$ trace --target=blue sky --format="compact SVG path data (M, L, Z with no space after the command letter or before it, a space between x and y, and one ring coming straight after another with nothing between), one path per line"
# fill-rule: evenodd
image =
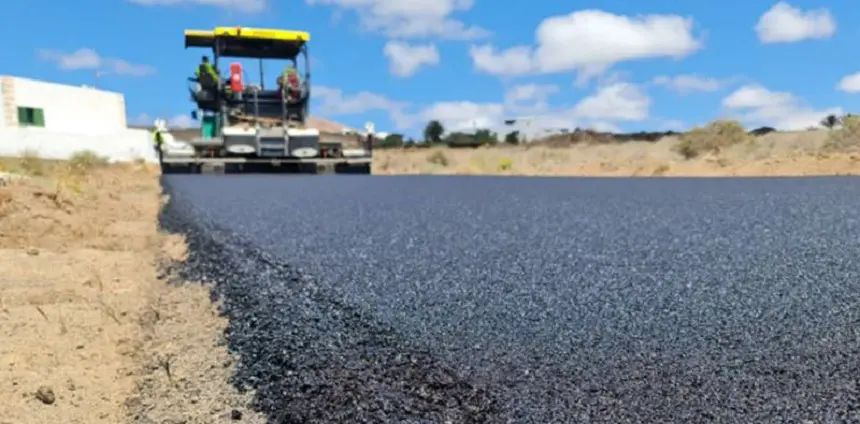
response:
M825 114L860 111L860 63L855 59L860 25L860 2L844 0L794 0L790 3L758 0L729 2L623 1L582 2L489 0L157 0L33 0L6 4L0 22L5 32L23 34L10 48L5 46L0 73L72 84L91 84L126 94L129 120L169 117L176 123L183 123L192 108L185 86L204 50L183 48L182 30L238 25L310 31L315 114L361 129L367 119L375 122L378 129L417 135L429 119L440 119L449 129L498 128L505 117L531 117L529 129L588 127L600 129L645 130L683 128L724 117L735 117L750 126L769 125L784 129L801 129L812 125ZM256 66L251 64L247 71L256 78ZM276 69L271 67L267 79L273 80Z

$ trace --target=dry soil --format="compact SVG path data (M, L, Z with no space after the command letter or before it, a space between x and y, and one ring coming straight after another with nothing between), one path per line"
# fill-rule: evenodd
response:
M265 422L247 408L248 395L237 395L228 384L233 358L219 342L225 323L211 304L205 284L168 283L158 264L183 259L184 243L180 237L158 233L157 215L163 201L156 171L142 165L108 166L92 160L52 163L32 157L0 160L0 170L13 173L0 179L0 341L0 424L55 423L206 423L231 422L234 415L242 414L243 422Z

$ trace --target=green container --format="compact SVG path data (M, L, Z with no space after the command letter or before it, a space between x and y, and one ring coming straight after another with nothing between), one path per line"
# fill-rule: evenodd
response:
M210 139L216 137L218 134L219 121L217 115L210 115L202 117L201 126L201 135L203 139Z

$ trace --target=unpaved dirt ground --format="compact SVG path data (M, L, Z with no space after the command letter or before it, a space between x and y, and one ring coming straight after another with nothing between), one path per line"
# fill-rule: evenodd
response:
M242 422L265 422L247 409L248 395L238 396L228 384L233 359L219 340L226 323L216 313L205 286L198 284L169 284L159 272L159 263L182 260L184 244L177 236L158 234L157 217L162 201L157 172L142 165L109 166L85 161L77 163L52 163L31 157L0 160L0 169L21 178L0 177L0 379L0 424L56 423L204 423L233 422L233 416L242 415Z
M790 176L813 175L854 175L860 173L860 155L856 152L825 152L824 146L828 131L799 131L793 132L773 133L757 138L752 142L733 146L717 154L706 155L688 161L672 150L677 138L666 138L657 142L635 142L619 144L577 145L561 148L541 147L494 147L474 149L456 149L442 148L393 150L379 149L374 152L374 174L488 174L566 176Z

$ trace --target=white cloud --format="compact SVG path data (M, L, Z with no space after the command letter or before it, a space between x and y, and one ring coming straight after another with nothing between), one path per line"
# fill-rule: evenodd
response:
M335 6L341 9L353 10L357 13L362 24L367 29L383 33L391 37L407 38L424 37L436 37L461 40L481 38L490 35L488 31L479 27L469 26L451 17L454 13L471 10L475 0L310 0L305 0L308 5L326 5Z
M54 62L60 69L69 71L80 70L94 70L103 75L108 74L114 74L128 76L148 76L153 74L157 71L154 67L147 65L136 64L120 59L105 57L100 56L95 50L88 48L82 48L70 53L47 49L42 49L38 50L38 56L43 60Z
M389 41L384 48L384 53L390 62L390 70L393 75L400 77L409 77L417 73L422 66L429 65L437 65L440 61L439 53L435 45L431 44L421 45L411 45L407 43L399 41Z
M824 39L829 38L835 34L837 26L834 18L830 12L825 8L804 11L781 0L761 16L755 27L759 40L763 43L791 43L809 39Z
M664 86L681 94L688 94L692 92L714 92L722 88L725 83L719 79L692 74L678 75L673 77L665 76L658 76L651 81L656 85Z
M200 125L188 115L177 115L172 117L168 118L167 122L168 128L177 128L177 129L198 127Z
M585 98L574 106L551 107L547 102L550 96L559 92L559 86L534 83L511 86L505 93L504 100L496 102L477 102L461 100L441 101L419 107L410 103L391 99L376 93L366 92L346 94L342 90L328 87L314 87L315 103L314 114L320 116L357 115L373 111L382 111L388 114L397 130L414 130L422 128L429 120L439 120L450 131L470 131L475 128L487 128L501 133L517 129L529 134L536 134L546 129L585 127L617 130L619 122L642 121L649 118L651 100L641 88L631 83L618 81L600 86L591 96ZM522 122L514 128L504 126L504 120L521 117ZM531 121L530 125L523 129L525 121Z
M345 94L342 90L323 86L314 86L313 91L314 101L318 103L312 112L316 115L326 116L349 115L358 115L373 111L386 111L398 130L411 127L414 123L411 117L406 111L410 103L391 99L382 95L365 91L352 94Z
M147 6L168 6L191 5L197 5L208 6L247 13L258 13L264 11L267 5L267 0L127 0L131 3Z
M200 125L188 115L175 115L175 116L167 118L167 122L168 128L175 129L183 129L197 127ZM132 125L143 126L150 127L154 125L155 118L146 113L142 113L133 118L128 121Z
M642 121L649 117L651 99L636 85L625 82L616 82L601 87L593 94L572 107L552 108L544 101L559 88L550 85L528 84L513 87L506 92L505 103L478 103L466 101L454 101L434 103L409 117L409 126L422 125L430 120L439 120L450 131L469 131L473 128L488 128L498 132L503 132L517 129L530 136L539 134L548 129L584 127L608 131L619 131L618 123L628 121ZM517 118L519 122L513 127L503 127L504 119Z
M344 94L342 90L338 89L321 86L315 86L313 89L313 97L320 103L317 109L321 115L350 115L359 114L375 110L384 110L388 111L404 107L406 103L394 101L382 95L364 91L349 95Z
M821 119L826 115L833 114L841 115L843 111L838 107L816 110L805 104L802 100L791 93L772 91L760 85L750 84L739 88L723 99L722 105L727 108L733 113L739 115L740 120L751 125L770 126L782 130L799 130L818 125Z
M624 82L620 82L599 88L595 94L584 99L574 107L573 113L576 117L592 119L598 121L640 121L646 119L649 115L651 100L640 88L633 84Z
M535 72L535 65L533 61L533 51L531 47L527 46L520 46L512 47L503 51L499 51L491 45L482 45L480 46L471 46L469 52L476 70L494 75L505 76L515 76L526 75Z
M633 60L660 58L684 58L702 48L702 42L693 35L693 19L675 15L648 15L633 17L613 14L598 10L580 10L567 15L550 17L541 22L536 31L537 47L517 46L501 51L489 45L473 46L470 52L475 68L479 71L495 75L514 76L535 73L557 73L575 71L580 72L580 78L588 78L601 74L616 63Z
M860 93L860 72L858 72L853 74L843 77L840 81L838 85L838 89L845 92L850 93Z
M426 122L432 120L438 120L442 122L448 132L459 131L470 131L474 128L480 129L498 127L504 118L505 110L503 105L495 103L477 103L466 101L437 102L424 109L413 119L419 122Z
M133 118L128 119L128 123L132 125L143 126L150 126L154 124L154 119L150 115L145 113L142 113Z
M550 96L559 92L559 86L548 84L524 84L511 87L505 92L505 104L515 104L525 102L536 102L541 103L545 102Z

